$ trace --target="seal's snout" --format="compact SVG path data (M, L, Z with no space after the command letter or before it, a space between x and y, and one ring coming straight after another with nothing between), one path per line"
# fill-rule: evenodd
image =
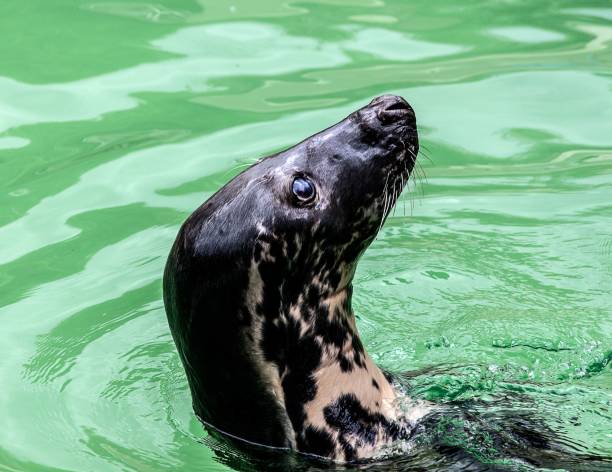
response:
M415 114L413 109L404 98L396 95L385 95L375 98L370 104L376 111L376 115L383 125L388 125L401 122L409 124L415 122Z

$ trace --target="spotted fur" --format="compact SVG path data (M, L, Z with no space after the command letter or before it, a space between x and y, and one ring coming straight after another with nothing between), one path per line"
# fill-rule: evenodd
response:
M164 277L164 297L170 326L190 384L195 412L208 425L245 440L275 447L285 447L338 461L352 461L373 456L381 447L410 436L415 419L398 409L393 385L367 354L359 337L351 305L352 281L359 257L375 237L412 171L418 149L414 111L401 97L383 96L326 130L288 150L262 160L234 179L202 206L183 225L171 252ZM317 190L316 200L306 206L291 196L291 181L298 175L312 180Z

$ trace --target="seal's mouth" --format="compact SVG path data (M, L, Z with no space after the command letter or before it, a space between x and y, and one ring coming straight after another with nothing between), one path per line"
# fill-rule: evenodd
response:
M376 150L375 154L370 154L373 158L371 163L381 170L384 184L378 187L379 196L376 200L380 221L379 230L395 205L399 197L409 180L416 163L419 147L418 135L414 110L404 98L394 95L384 95L375 98L365 107L359 111L362 129L366 136L371 136Z
M378 128L383 142L387 141L393 147L399 147L400 154L400 158L407 157L410 170L414 165L418 151L418 137L415 114L413 109L407 101L402 97L394 95L385 95L374 98L366 108L371 110L377 119L377 123L370 120L370 126Z

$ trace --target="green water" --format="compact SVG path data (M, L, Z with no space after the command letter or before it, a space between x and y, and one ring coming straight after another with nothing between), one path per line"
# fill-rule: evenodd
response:
M202 440L206 434L192 414L187 384L167 326L161 298L161 276L165 259L179 225L193 209L253 159L281 149L329 125L380 93L401 93L415 106L426 155L420 158L426 178L416 179L360 264L355 283L355 307L364 342L375 360L392 371L439 368L412 381L417 395L441 402L519 393L529 396L550 426L570 438L582 452L612 456L611 398L612 280L612 5L607 1L576 2L319 0L311 1L158 1L4 0L0 12L0 471L87 471L228 470Z

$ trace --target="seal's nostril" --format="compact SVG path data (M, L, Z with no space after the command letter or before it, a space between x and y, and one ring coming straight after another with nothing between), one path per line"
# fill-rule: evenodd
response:
M378 112L377 115L380 120L384 124L390 124L407 118L409 114L407 109L385 109Z
M415 117L414 116L414 112L406 100L399 96L393 95L384 95L374 99L369 105L376 109L376 113L382 124L389 124Z
M385 110L407 110L409 107L408 103L402 98L400 97L393 97L397 99L392 101L391 101L386 104Z

